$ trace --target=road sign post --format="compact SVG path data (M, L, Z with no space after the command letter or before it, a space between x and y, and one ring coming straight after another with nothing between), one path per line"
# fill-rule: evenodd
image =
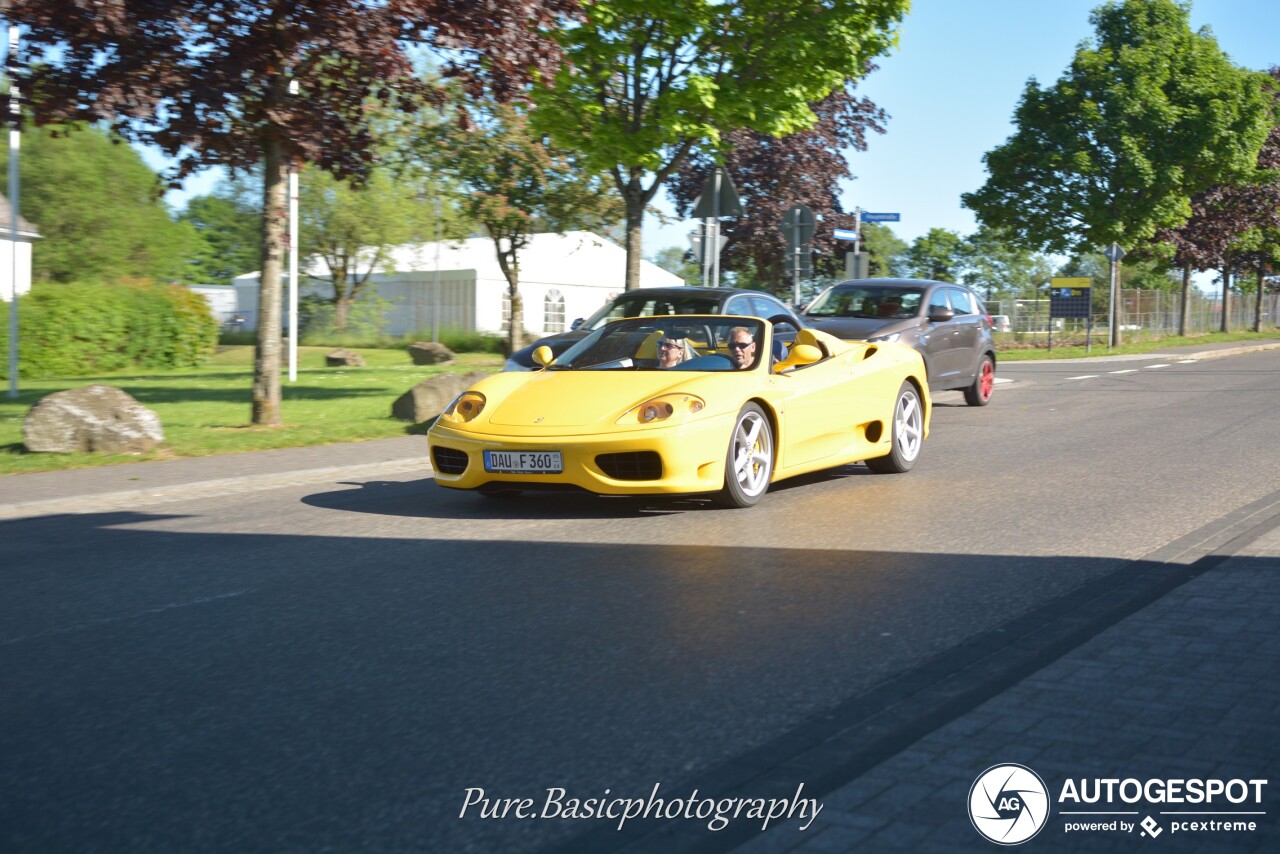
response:
M742 214L742 206L730 176L718 165L709 176L700 195L694 204L693 217L704 219L703 270L703 284L713 287L719 287L719 221L721 217L735 218Z
M1128 253L1117 244L1113 242L1103 253L1110 263L1109 333L1109 346L1116 349L1121 343L1120 327L1121 319L1121 314L1118 302L1119 291L1118 262Z
M793 305L800 305L800 278L811 271L811 262L808 256L809 244L816 226L815 216L809 206L798 204L788 209L782 218L782 230L788 241L790 256L788 260L793 284Z

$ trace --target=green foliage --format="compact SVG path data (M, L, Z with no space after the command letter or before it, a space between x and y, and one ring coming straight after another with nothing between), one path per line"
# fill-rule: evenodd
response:
M1065 75L1049 88L1029 80L1015 115L1017 130L1009 140L985 156L990 178L981 189L962 198L985 226L1015 235L1019 243L1053 252L1067 252L1118 243L1130 249L1152 239L1160 229L1179 227L1191 215L1190 197L1216 184L1233 183L1255 172L1258 153L1271 126L1268 76L1234 66L1207 30L1191 32L1188 5L1167 0L1126 0L1104 4L1090 16L1097 33L1091 44L1082 45Z
M77 125L51 128L29 128L24 133L19 168L22 184L21 212L41 236L33 253L33 280L57 282L113 281L125 278L194 282L187 262L200 243L191 224L175 222L161 199L163 189L156 173L149 168L134 149L99 128ZM0 169L7 169L8 151L0 151Z
M679 247L668 247L659 251L651 260L661 268L680 277L688 285L701 285L702 274L699 262L695 260L689 252Z
M902 274L910 277L960 283L964 261L962 250L963 238L956 232L938 228L934 228L917 238L900 258L900 269Z
M221 181L212 194L191 198L179 220L192 224L201 239L189 273L190 282L204 284L231 284L234 277L257 270L261 264L262 218L260 194L252 195L248 192L246 176Z
M38 283L19 301L19 374L26 379L114 372L132 367L171 368L197 366L216 349L218 325L204 299L184 287L146 284ZM0 348L8 352L8 322L6 309L3 328L0 332Z
M890 227L877 223L863 223L861 230L861 250L869 252L869 275L873 277L889 277L905 275L904 257L910 246L895 234Z

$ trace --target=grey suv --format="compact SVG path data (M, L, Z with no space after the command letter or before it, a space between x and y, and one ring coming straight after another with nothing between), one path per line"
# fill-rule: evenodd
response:
M991 319L977 294L966 286L928 280L902 279L866 279L844 281L826 288L800 315L807 325L845 340L898 341L916 348L924 358L931 391L963 389L968 405L985 406L992 397L996 359Z

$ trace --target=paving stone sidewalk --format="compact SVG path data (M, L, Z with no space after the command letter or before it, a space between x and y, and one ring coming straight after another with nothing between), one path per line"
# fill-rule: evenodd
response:
M808 832L777 825L736 850L737 854L817 854L821 852L990 852L1005 847L985 840L972 825L967 808L971 786L983 771L996 764L1017 763L1036 771L1048 787L1052 810L1039 834L1016 848L1028 851L1280 851L1280 525L1273 528L1222 562L1115 625L1063 657L820 799L824 810ZM1060 809L1097 810L1106 806L1053 804L1066 779L1267 779L1262 805L1116 805L1134 814L1119 817L1134 825L1150 815L1160 829L1154 837L1141 835L1144 829L1066 833L1068 820L1113 821L1117 816L1062 816ZM1256 820L1255 832L1200 831L1173 832L1172 820ZM1160 810L1265 811L1264 815L1171 816Z

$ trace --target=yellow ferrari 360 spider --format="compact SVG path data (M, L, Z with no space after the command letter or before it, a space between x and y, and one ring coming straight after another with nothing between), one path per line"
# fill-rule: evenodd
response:
M862 460L877 473L903 473L914 465L929 430L930 405L924 364L918 351L898 344L845 341L815 330L801 329L790 346L775 340L773 326L763 319L720 315L680 315L619 320L600 328L555 359L546 347L534 353L542 369L535 373L506 372L482 379L452 401L427 433L435 480L443 486L502 496L528 490L573 489L612 495L713 493L727 506L748 507L759 501L773 481Z

